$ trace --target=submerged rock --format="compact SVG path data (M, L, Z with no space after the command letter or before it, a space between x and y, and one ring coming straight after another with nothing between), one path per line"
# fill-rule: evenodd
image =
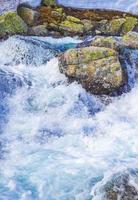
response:
M75 80L82 84L83 87L88 91L95 94L111 94L121 86L124 80L123 71L121 65L119 61L117 52L112 49L102 47L98 47L90 46L92 47L87 47L75 49L71 49L67 51L60 57L59 61L60 71L66 75L69 79L70 80Z
M136 186L137 185L138 177L138 171L132 170L122 173L118 173L113 176L101 189L100 192L103 194L102 197L103 200L119 200L117 199L124 200L137 200L138 198L138 190Z
M15 34L23 34L27 33L28 28L27 27L27 26L23 20L14 12L8 12L4 14L5 15L0 16L0 37L2 37L8 34L10 35Z

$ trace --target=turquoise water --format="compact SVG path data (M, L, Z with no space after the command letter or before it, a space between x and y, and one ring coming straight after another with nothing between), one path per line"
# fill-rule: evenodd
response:
M0 63L1 67L0 76L0 96L1 100L0 104L1 114L3 110L0 126L0 158L0 200L100 200L104 200L103 194L100 189L117 173L121 173L129 169L136 170L138 165L138 108L137 103L138 99L137 68L135 62L127 66L129 70L133 73L133 82L131 91L119 97L114 97L109 105L105 105L98 97L88 93L76 82L69 84L65 76L59 72L58 65L58 60L55 56L58 51L63 51L73 45L74 46L81 41L71 38L56 39L48 38L12 37L5 41L0 43ZM138 189L138 178L131 176L130 183ZM131 58L134 61L137 56L137 52L132 52ZM131 83L131 79L132 73L129 75Z

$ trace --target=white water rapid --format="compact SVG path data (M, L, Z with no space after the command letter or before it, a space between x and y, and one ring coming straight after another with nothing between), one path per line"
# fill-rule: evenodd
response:
M72 0L57 0L57 3L62 5L71 7L80 8L91 8L106 9L110 9L122 11L130 12L134 14L138 14L138 0L78 0L80 1ZM16 10L17 6L22 3L26 3L31 6L34 7L40 6L41 0L0 0L0 13L1 13L8 10Z
M54 57L58 51L63 50L72 46L81 41L75 39L67 38L60 39L29 37L12 37L7 40L0 43L0 159L0 200L104 200L102 188L116 173L120 174L129 170L133 170L137 172L138 168L138 85L136 79L132 87L131 91L119 97L114 97L109 105L104 105L101 100L95 96L88 93L77 83L68 84L66 77L58 71L58 59ZM134 68L136 71L135 61L138 57L138 53L133 51L131 57L135 64L127 67L133 69L133 76L131 72L130 82L135 75ZM130 184L138 190L138 176L130 176Z

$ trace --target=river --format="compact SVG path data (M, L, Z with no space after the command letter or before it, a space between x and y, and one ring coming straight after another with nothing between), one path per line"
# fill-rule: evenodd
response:
M134 78L137 73L135 62L138 56L138 51L131 51L131 57L134 62L131 66L128 65L130 81L131 91L118 97L114 97L109 105L105 105L98 97L87 93L76 81L69 85L65 76L59 72L58 65L58 60L55 56L57 52L62 51L75 45L82 41L71 38L55 39L51 38L25 37L14 36L0 43L0 112L0 200L104 200L101 188L117 173L121 173L128 170L137 170L138 164L138 108L137 104L138 98L138 87L137 78ZM136 177L130 176L130 184L137 187L138 181ZM131 84L131 77L135 83Z

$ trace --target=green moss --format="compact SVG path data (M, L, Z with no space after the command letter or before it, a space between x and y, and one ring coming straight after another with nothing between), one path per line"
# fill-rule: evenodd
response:
M81 20L78 18L71 16L67 16L67 21L70 21L76 23L81 23Z
M75 33L83 33L83 28L84 28L83 24L81 24L75 23L71 21L66 20L64 21L60 24L60 28L61 30L70 32Z
M132 31L135 26L138 22L138 20L136 18L132 17L126 17L125 22L123 25L122 30L122 34L126 34L127 32Z
M116 35L117 33L117 36L120 32L123 24L124 24L125 20L124 18L119 18L121 19L115 19L110 22L110 32L114 34L112 35Z
M57 8L56 7L55 11L61 14L63 13L63 8L59 8L61 7Z
M5 14L1 16L0 17L0 36L3 36L7 34L20 34L27 33L27 26L21 18L14 12L9 12Z
M78 62L82 63L80 62L88 63L88 62L104 58L112 56L115 56L116 54L117 53L113 50L108 48L100 47L84 47L86 48L81 48L78 53L78 55L80 59L80 61Z
M105 47L115 49L117 46L117 42L112 36L110 37L106 37L98 36L100 37L96 37L91 43L92 46Z

